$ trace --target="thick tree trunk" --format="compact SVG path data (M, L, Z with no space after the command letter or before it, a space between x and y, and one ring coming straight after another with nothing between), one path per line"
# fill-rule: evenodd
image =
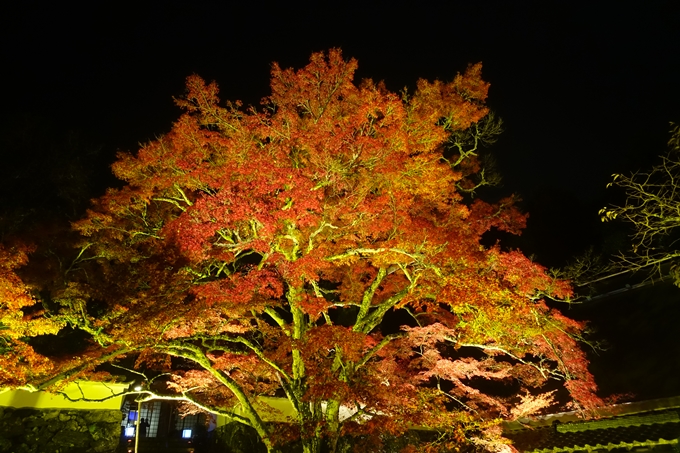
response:
M268 444L266 445L267 449L267 453L280 453L280 449L277 447L270 444Z
M340 426L339 415L340 401L331 400L327 402L325 418L326 418L326 424L328 432L328 449L329 453L336 453L338 442L340 435Z
M322 439L316 437L307 438L302 440L303 453L321 453Z

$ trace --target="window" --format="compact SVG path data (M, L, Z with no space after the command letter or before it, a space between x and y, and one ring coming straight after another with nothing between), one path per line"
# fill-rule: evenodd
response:
M137 404L133 401L126 401L123 406L122 410L126 415L121 423L125 437L134 437L136 432L137 420L141 422L145 420L148 425L146 431L146 437L157 437L158 431L159 420L161 409L161 401L151 401L142 403L140 413L137 412Z

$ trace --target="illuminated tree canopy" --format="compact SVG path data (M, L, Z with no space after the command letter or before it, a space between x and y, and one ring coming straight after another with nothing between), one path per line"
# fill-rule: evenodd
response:
M189 76L186 95L176 102L185 111L168 134L132 153L121 153L112 170L125 184L95 201L87 216L73 225L81 235L75 260L42 290L50 292L51 301L43 319L52 330L64 325L90 333L91 342L79 364L55 361L36 375L1 376L5 385L46 384L65 377L87 376L97 364L136 356L137 369L168 373L147 391L188 401L253 427L271 452L284 442L301 438L305 453L319 453L323 441L334 451L340 436L403 432L411 427L423 427L446 434L432 448L468 441L490 449L501 448L495 420L525 416L550 404L549 381L563 380L576 408L589 409L599 403L586 359L577 342L583 326L547 306L543 298L569 298L569 283L551 278L543 268L518 252L481 244L482 235L494 229L519 235L527 220L509 198L491 204L468 195L492 180L478 157L478 144L492 142L500 127L485 105L489 85L481 79L481 64L472 65L448 83L420 80L413 94L396 94L369 80L354 84L355 60L344 61L339 50L313 54L308 65L298 70L272 67L271 92L260 109L244 109L239 102L220 103L217 85ZM2 269L3 324L9 327L5 354L25 354L26 360L38 360L17 337L46 334L48 328L25 331L16 311L34 302L9 264ZM286 397L297 412L285 429L268 424L258 395ZM492 381L507 390L501 394L489 390ZM340 418L343 406L356 415ZM11 263L23 264L26 256L19 254Z

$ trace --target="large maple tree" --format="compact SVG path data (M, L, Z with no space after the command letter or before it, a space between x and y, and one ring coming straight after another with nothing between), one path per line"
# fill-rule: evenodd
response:
M479 145L499 131L485 104L489 85L481 79L481 64L472 65L448 83L420 80L414 93L396 94L369 80L353 83L356 60L344 60L339 50L313 54L308 65L298 71L272 66L271 93L258 109L218 101L218 86L193 75L187 79L187 94L176 102L185 111L168 134L142 147L134 154L122 153L112 170L125 184L96 200L87 217L73 225L83 237L76 258L52 289L51 318L91 334L87 366L136 355L139 369L166 371L165 388L146 390L190 402L255 428L270 452L289 439L300 438L306 453L319 453L323 441L334 451L340 436L403 431L416 426L451 434L450 442L470 441L497 449L493 420L523 416L550 400L542 391L555 379L563 380L574 404L585 410L596 404L595 385L577 340L584 327L545 305L544 298L569 298L569 284L550 278L545 269L518 252L481 244L482 235L494 229L519 235L527 218L514 207L512 197L490 204L469 195L489 181L477 154ZM257 398L264 395L287 397L295 411L287 429L267 423L266 406ZM66 377L68 367L56 367Z

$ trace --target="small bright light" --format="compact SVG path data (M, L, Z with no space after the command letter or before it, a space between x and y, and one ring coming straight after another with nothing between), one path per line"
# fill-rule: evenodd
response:
M125 437L134 437L135 432L135 428L133 427L126 427L124 433Z
M134 388L135 391L139 391L138 392L142 390L142 386L140 385L136 385Z
M191 438L192 434L192 430L190 429L184 429L182 432L182 438L187 439Z

